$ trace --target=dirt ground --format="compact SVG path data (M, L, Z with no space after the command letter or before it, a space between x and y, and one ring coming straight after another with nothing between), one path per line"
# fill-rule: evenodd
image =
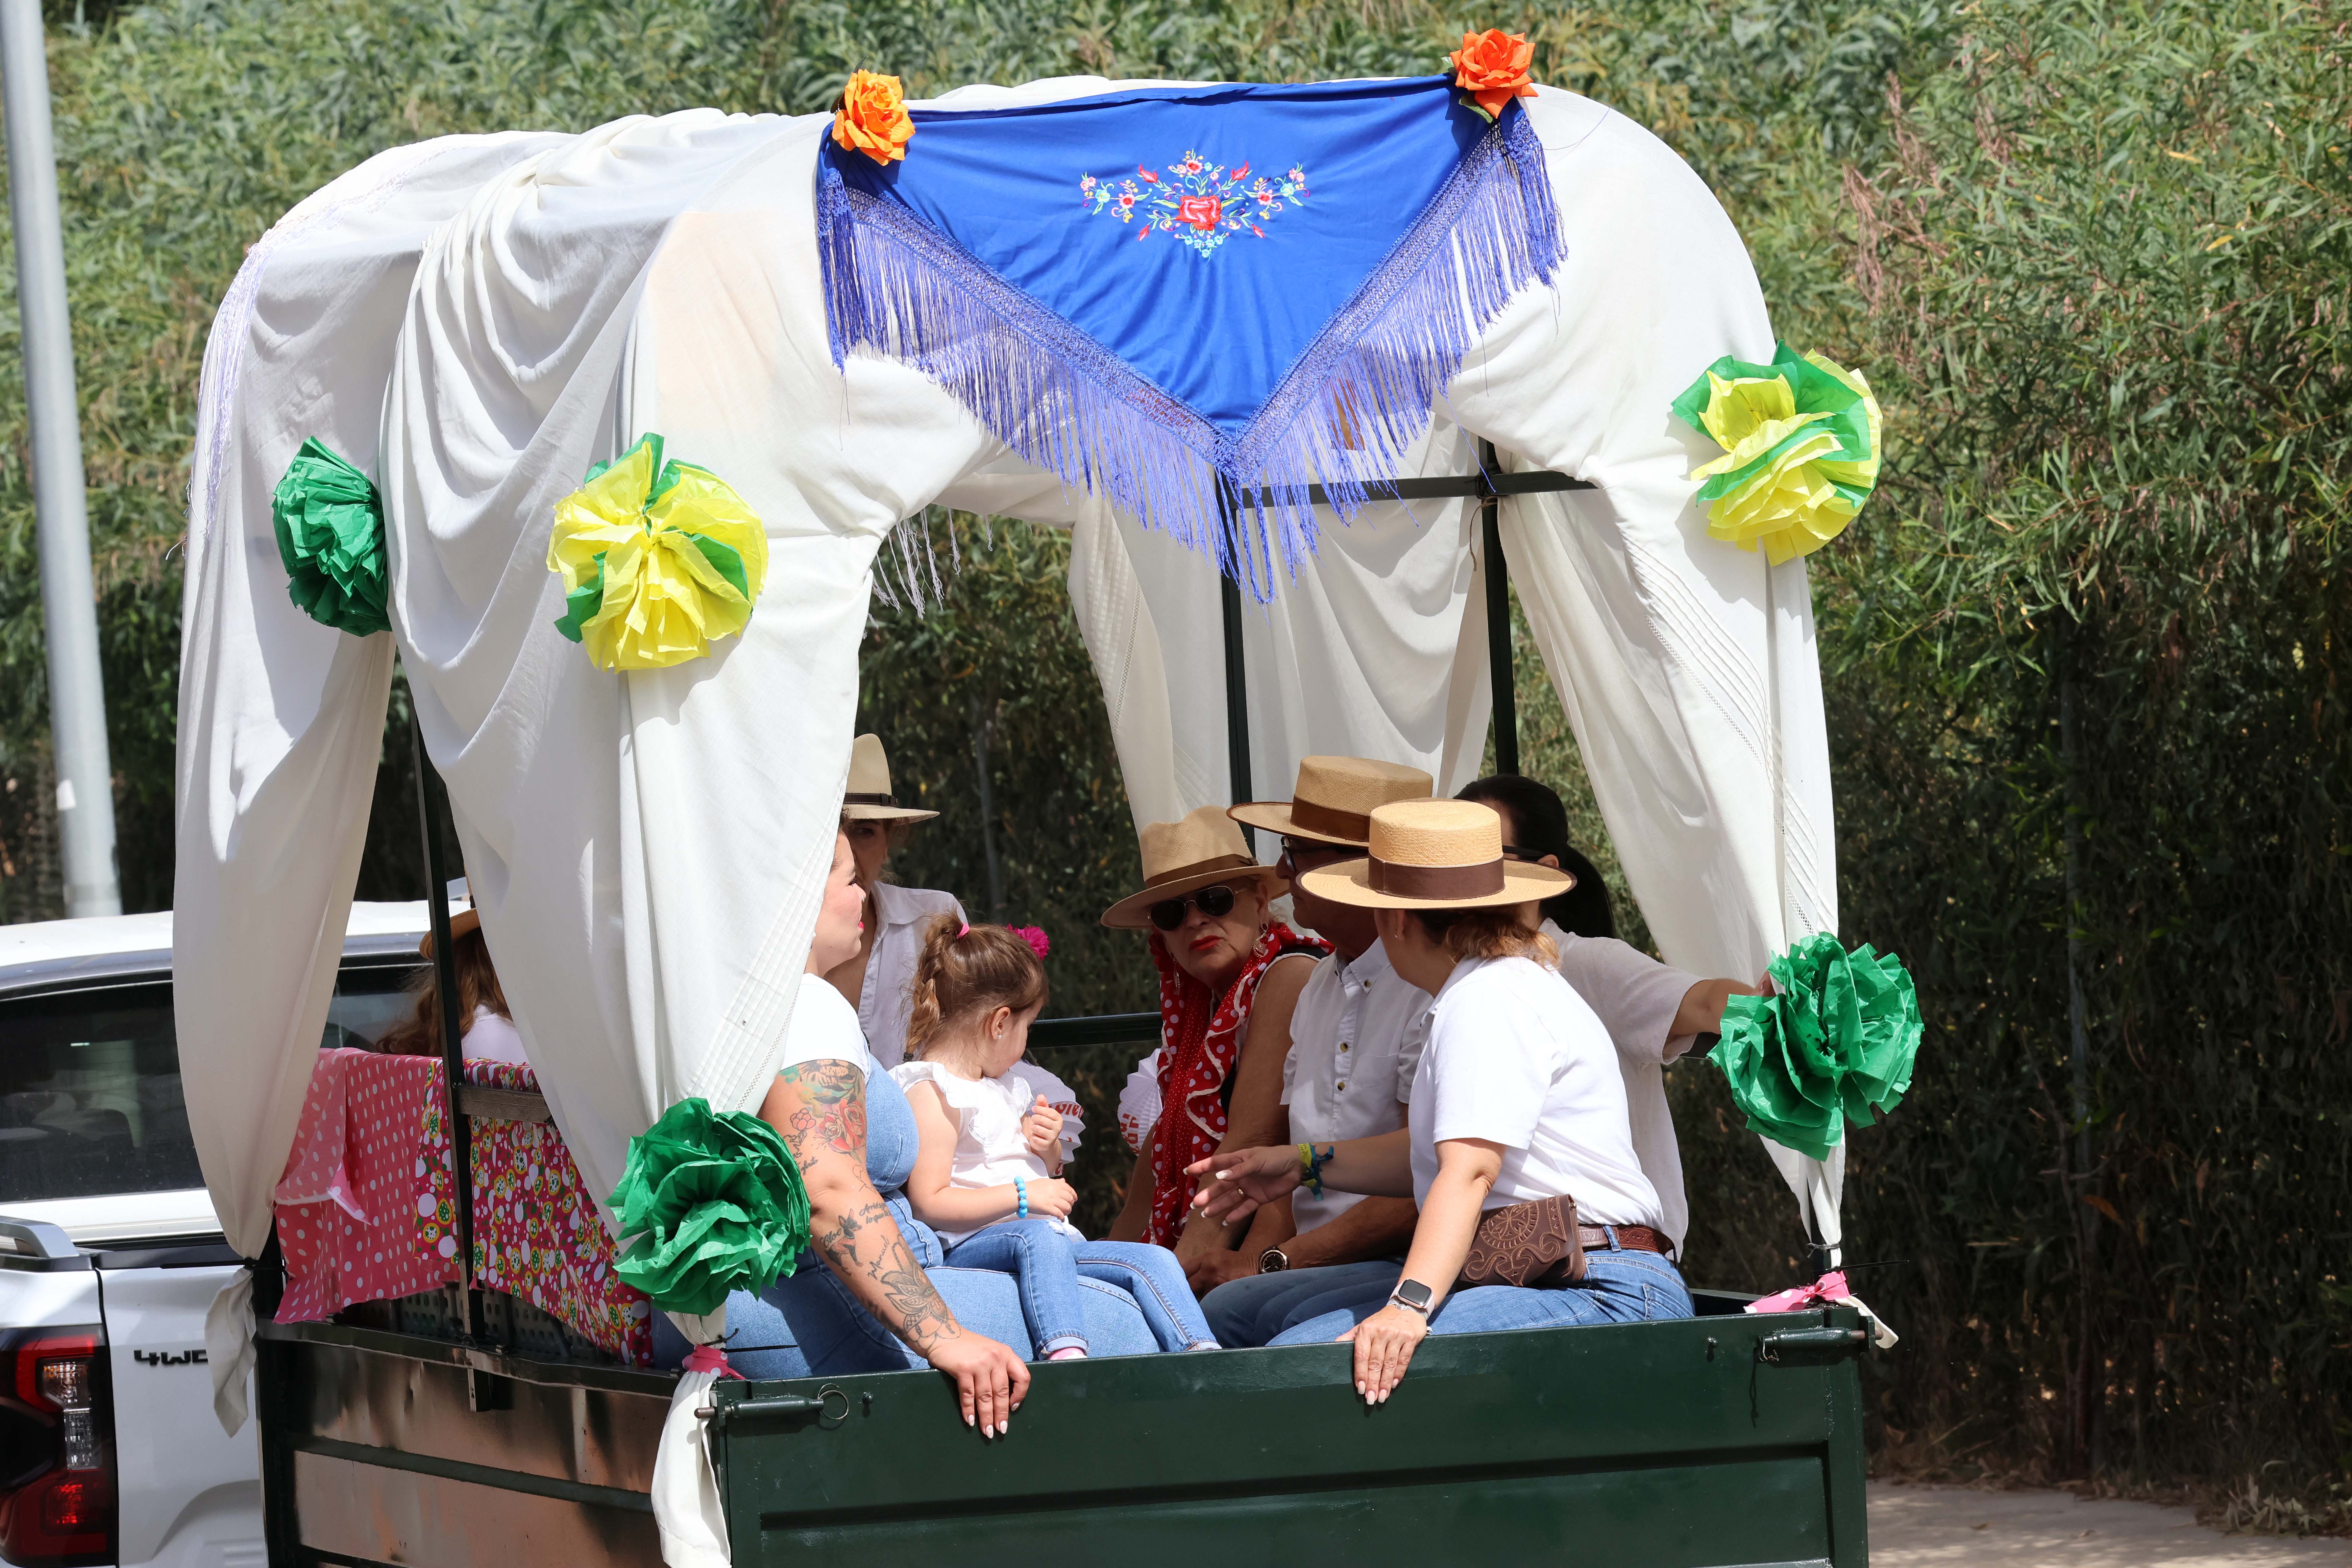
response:
M2224 1534L2198 1525L2189 1509L2113 1500L2081 1500L2063 1491L1991 1491L1937 1486L1873 1483L1868 1491L1872 1568L2352 1568L2352 1542Z

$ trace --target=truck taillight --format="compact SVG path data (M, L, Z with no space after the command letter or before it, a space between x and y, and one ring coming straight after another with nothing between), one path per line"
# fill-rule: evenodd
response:
M6 1365L0 1381L0 1559L21 1568L61 1568L111 1563L115 1555L117 1511L104 1375L104 1341L102 1330L17 1330L0 1337L0 1358Z

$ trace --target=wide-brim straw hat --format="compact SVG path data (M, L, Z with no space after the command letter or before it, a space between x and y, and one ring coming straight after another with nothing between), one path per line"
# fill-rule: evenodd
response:
M1514 905L1540 901L1573 888L1577 879L1568 872L1538 865L1509 861L1504 858L1501 816L1481 803L1454 800L1416 800L1384 805L1371 812L1368 858L1346 861L1301 875L1304 890L1331 902L1374 909L1450 910Z
M1250 856L1238 826L1220 807L1205 806L1175 822L1150 824L1139 835L1145 882L1141 889L1112 905L1102 917L1103 925L1117 929L1142 929L1149 924L1147 912L1152 904L1215 884L1255 880L1266 884L1266 897L1279 897L1289 886L1275 868L1260 864Z
M471 899L467 879L456 879L446 884L446 897L451 907L450 925L453 942L481 927L480 916ZM429 929L419 943L420 956L429 959L432 955L432 938Z
M856 737L841 816L845 819L915 823L935 819L938 812L901 806L893 794L887 754L878 735L868 733Z
M1300 761L1293 798L1286 802L1255 802L1231 806L1227 814L1238 822L1288 837L1362 847L1369 842L1370 813L1379 806L1397 801L1430 798L1434 790L1432 776L1420 769L1354 757L1308 756Z

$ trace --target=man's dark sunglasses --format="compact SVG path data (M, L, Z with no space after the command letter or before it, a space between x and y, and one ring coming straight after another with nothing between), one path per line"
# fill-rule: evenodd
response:
M1172 932L1184 924L1188 906L1197 907L1203 914L1214 919L1229 914L1235 905L1236 892L1231 886L1215 883L1182 896L1156 902L1149 907L1148 915L1152 924L1162 931Z

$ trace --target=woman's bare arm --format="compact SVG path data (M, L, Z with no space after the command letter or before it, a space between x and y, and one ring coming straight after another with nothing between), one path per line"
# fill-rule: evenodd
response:
M1117 1241L1140 1242L1148 1226L1154 1187L1154 1176L1150 1152L1151 1133L1146 1133L1144 1149L1139 1151L1126 1187L1121 1210L1109 1230L1107 1239Z
M1263 1145L1280 1140L1286 1133L1286 1114L1280 1100L1284 1069L1291 1046L1291 1021L1298 997L1314 966L1312 958L1301 953L1278 960L1261 976L1232 1068L1234 1087L1226 1131L1219 1145L1220 1152ZM1197 1212L1189 1217L1175 1251L1187 1260L1239 1244L1243 1233L1202 1218Z

